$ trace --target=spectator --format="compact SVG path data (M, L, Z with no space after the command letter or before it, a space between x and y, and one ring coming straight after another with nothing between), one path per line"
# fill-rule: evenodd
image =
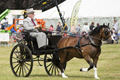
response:
M1 27L1 29L4 30L5 28L4 24L2 22Z
M76 31L79 36L80 34L80 24L78 24L77 28L76 26Z
M73 34L76 34L77 32L75 26L71 26L70 28L70 32Z
M114 20L113 28L115 29L116 35L116 43L118 44L119 35L118 34L118 29L119 25L117 21L118 20Z
M49 31L53 31L53 25L51 25L49 29Z
M118 33L118 29L119 25L117 21L115 20L114 19L113 27Z
M62 29L61 27L62 27L60 22L59 21L57 27L56 31L58 31L57 34L60 34Z
M90 30L92 31L93 30L95 26L94 27L94 22L92 22L90 26Z
M100 26L98 22L96 27L99 27Z
M81 33L82 31L82 35L87 35L89 31L89 27L87 22L86 22L83 27Z
M116 44L117 42L117 34L115 33L117 33L115 29L116 28L112 28L112 39L114 40L113 44L116 40Z
M5 17L1 22L1 29L3 30L7 29L5 28L8 27L8 22Z

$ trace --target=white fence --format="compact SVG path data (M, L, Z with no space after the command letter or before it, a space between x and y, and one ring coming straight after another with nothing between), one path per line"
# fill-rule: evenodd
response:
M4 46L9 45L9 33L0 33L0 46Z

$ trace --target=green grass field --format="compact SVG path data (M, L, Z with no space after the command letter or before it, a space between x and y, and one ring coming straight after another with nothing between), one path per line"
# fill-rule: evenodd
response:
M38 63L36 62L34 62L33 69L30 76L28 77L18 77L14 76L10 67L10 62L9 57L10 59L10 53L13 47L0 47L0 80L95 80L93 74L94 74L94 70L93 69L88 72L79 72L80 68L85 67L89 67L89 66L85 61L84 59L79 59L75 58L68 62L67 67L65 73L68 77L67 79L61 78L61 76L48 76L46 72L45 71L44 66L38 66ZM101 80L120 80L120 44L103 44L102 48L102 52L99 59L98 64L98 76L99 76Z

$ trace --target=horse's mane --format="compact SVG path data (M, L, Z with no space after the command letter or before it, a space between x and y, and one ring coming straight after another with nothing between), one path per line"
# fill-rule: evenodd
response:
M109 28L109 26L107 26L103 24L104 25L99 25L101 26L97 27L91 31L89 35L99 34L101 29L104 28Z

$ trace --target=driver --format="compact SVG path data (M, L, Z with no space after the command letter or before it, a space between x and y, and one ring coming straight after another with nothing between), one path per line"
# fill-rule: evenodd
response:
M41 47L47 45L47 39L46 34L42 32L38 32L38 28L42 27L40 26L42 25L37 25L37 23L35 19L34 18L35 14L33 13L35 13L33 9L34 8L31 8L26 10L27 12L27 16L28 16L25 20L24 18L23 24L24 28L24 32L29 32L31 36L36 38L38 46L39 49Z

